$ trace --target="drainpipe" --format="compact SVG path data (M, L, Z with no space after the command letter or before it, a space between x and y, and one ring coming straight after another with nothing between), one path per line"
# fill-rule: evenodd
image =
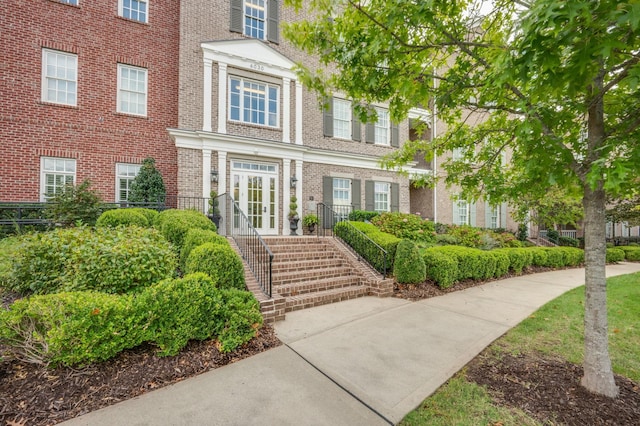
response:
M433 105L432 124L432 142L437 136L437 108L435 100ZM437 221L437 182L433 190L433 220L435 224ZM433 164L432 171L434 180L437 175L437 155L434 149L433 158ZM438 84L438 80L434 78L434 85L437 89Z

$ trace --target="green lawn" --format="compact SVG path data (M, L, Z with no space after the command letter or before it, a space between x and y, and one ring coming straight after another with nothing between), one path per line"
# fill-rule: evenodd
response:
M583 357L584 286L570 291L545 305L489 347L491 356L500 357L502 353L531 353L536 352L562 358L574 363L581 364ZM421 406L406 416L400 425L491 425L495 424L510 425L534 425L538 423L521 412L494 405L490 396L483 387L467 381L463 370L445 384L433 395L424 401ZM640 382L640 273L636 273L607 279L608 293L610 351L614 372Z

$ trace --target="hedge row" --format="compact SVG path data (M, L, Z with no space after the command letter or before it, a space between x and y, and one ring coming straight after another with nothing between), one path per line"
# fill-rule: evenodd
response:
M375 226L368 223L352 221L335 224L334 231L335 235L339 237L350 246L371 265L380 272L386 269L387 272L393 271L393 266L398 244L400 243L401 239L390 234L382 232ZM378 249L363 239L358 232L353 232L352 228L354 228L367 236L387 252L386 259L386 268L384 259L381 257Z
M615 248L621 250L625 253L625 257L624 258L629 261L640 261L640 247L636 246L630 246L632 245L627 246L619 246Z
M147 288L137 295L116 295L90 291L70 292L30 297L14 302L8 310L0 310L0 342L6 347L3 356L41 364L80 366L108 359L125 349L135 347L145 342L151 342L158 346L160 355L174 355L192 339L202 340L216 336L221 352L231 351L254 337L262 322L259 304L250 292L218 289L212 279L204 274L192 274L180 279L169 279Z
M94 229L84 227L54 230L49 232L24 235L19 240L19 245L13 256L13 267L8 280L8 287L22 294L43 294L70 291L90 290L111 293L124 293L136 290L172 276L176 267L176 259L170 245L156 230L132 226L115 228L101 227Z
M170 209L162 212L158 215L153 224L168 241L173 244L178 254L181 252L186 234L190 229L197 228L206 230L217 231L215 224L203 214L194 210L184 210Z
M483 280L493 277L500 277L505 275L510 271L514 273L521 273L524 268L532 266L558 267L571 266L578 266L584 262L584 252L580 249L569 247L557 247L507 248L488 251L459 246L443 246L427 248L422 252L426 267L427 277L443 288L448 288L456 282L464 279Z

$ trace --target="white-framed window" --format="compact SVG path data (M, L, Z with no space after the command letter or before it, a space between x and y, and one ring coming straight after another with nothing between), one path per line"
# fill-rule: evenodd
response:
M453 160L457 160L455 161L462 160L464 157L464 152L463 148L454 148L452 152L452 156Z
M334 98L333 101L333 137L344 139L351 139L352 135L351 133L352 129L352 113L351 102L346 100Z
M119 16L135 21L143 23L148 23L148 0L119 0L118 2L119 12L118 10Z
M376 107L377 120L374 125L374 138L375 144L388 145L390 144L390 123L389 112L387 109Z
M458 225L465 225L469 224L469 203L464 200L457 200L457 217L454 217L454 223Z
M279 87L275 85L249 80L237 77L230 77L230 89L229 93L230 99L230 120L273 127L278 127L279 119Z
M390 196L391 186L389 183L379 182L374 182L374 210L378 212L386 212L390 211Z
M78 64L77 59L77 55L64 52L47 49L43 49L42 68L42 101L47 102L75 106L77 105L77 83L78 75L77 70Z
M265 0L244 0L244 34L247 36L264 40L266 37L266 9L267 5Z
M351 180L343 178L333 178L333 204L343 206L347 205L351 205Z
M494 229L498 228L501 222L500 217L500 206L491 206L490 209L490 213L489 218L490 220L488 226L489 228Z
M118 81L117 104L117 111L123 113L143 116L147 116L147 94L148 86L147 69L123 64L118 64Z
M77 6L79 4L79 0L58 0L61 1L63 3Z
M41 157L41 201L44 201L63 191L66 185L71 184L75 184L76 176L76 160L74 159L47 157Z
M116 202L128 201L129 197L131 183L140 171L141 165L137 164L116 163Z

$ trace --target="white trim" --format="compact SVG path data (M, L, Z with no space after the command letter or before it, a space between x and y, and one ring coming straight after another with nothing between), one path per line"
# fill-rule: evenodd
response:
M304 178L303 173L303 160L296 160L296 166L295 175L298 180L296 186L295 191L297 199L298 209L298 214L300 218L299 226L296 231L297 235L302 235L303 231L302 220L304 209L302 203L302 191Z
M78 74L78 55L73 53L52 49L42 48L41 89L41 100L44 102L61 105L77 106L78 104L79 89ZM75 98L74 102L60 102L56 100L50 100L48 97L48 86L47 67L48 62L47 55L49 54L53 54L67 57L75 59L75 80L63 80L65 81L73 81L75 84ZM52 77L52 80L62 80L58 78Z
M231 194L232 188L227 188L227 152L218 150L218 191L219 195L226 192Z
M209 198L211 189L211 174L212 164L211 157L212 151L205 148L202 152L202 167L203 173L202 190L202 194L203 198Z
M291 80L285 77L282 81L282 142L287 143L291 143L290 134L290 121L291 119L290 108L286 108L285 106L290 105L291 92L290 88L291 84ZM278 99L278 104L280 104L280 99ZM279 107L277 112L278 114L280 109Z
M117 101L116 110L118 113L135 116L142 117L148 117L148 112L149 97L148 88L149 76L148 69L123 63L117 63ZM121 77L121 71L126 68L137 71L144 71L145 80L144 83L144 112L143 114L135 112L121 110L121 96L123 91ZM131 92L134 93L140 93L138 92Z
M203 104L203 130L208 131L212 131L212 61L208 60L204 60L203 69L204 81ZM223 64L219 64L220 67Z
M302 86L301 82L297 81L295 83L295 103L296 107L295 126L295 143L299 145L303 144L303 94Z
M283 157L282 164L283 164L282 171L282 177L283 181L282 188L282 208L281 212L282 226L282 235L290 235L290 230L288 216L289 212L290 196L291 196L289 180L291 175L291 160Z
M134 0L139 2L140 3L145 3L146 5L145 16L145 20L143 21L135 19L125 17L124 14L124 7L123 0L118 0L118 16L131 21L146 24L148 24L150 20L150 9L149 0Z

